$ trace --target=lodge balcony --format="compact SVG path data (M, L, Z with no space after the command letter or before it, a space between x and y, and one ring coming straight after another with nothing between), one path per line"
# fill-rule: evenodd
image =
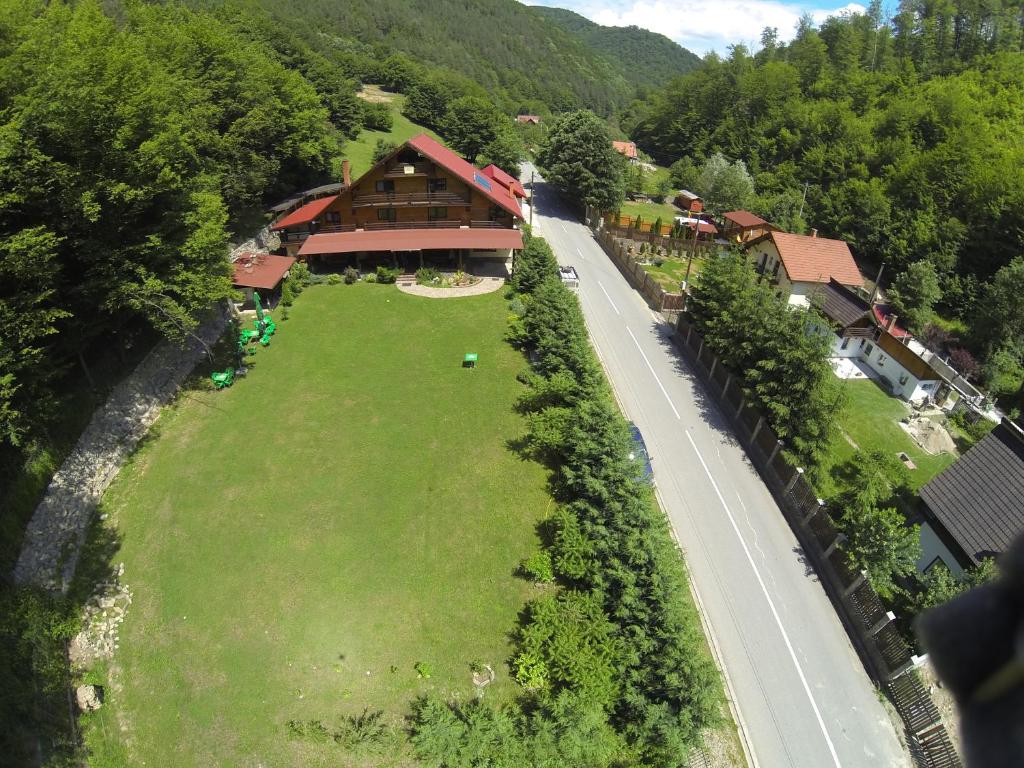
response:
M353 224L325 225L319 227L313 232L306 231L296 232L283 231L279 233L282 243L296 243L303 242L312 234L332 234L357 231L358 227L367 231L386 230L429 229L443 228L456 229L467 225L463 220L430 220L426 221L398 222L367 222L361 228ZM471 228L481 228L502 229L513 228L502 222L486 220L471 220L468 225Z
M468 198L452 192L442 191L435 192L420 192L406 193L390 192L354 195L352 199L352 208L379 206L389 207L396 206L435 206L439 207L456 206L467 206L471 203Z

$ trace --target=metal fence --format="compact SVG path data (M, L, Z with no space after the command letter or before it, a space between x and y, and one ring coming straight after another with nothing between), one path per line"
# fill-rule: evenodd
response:
M889 696L905 724L906 738L916 764L924 768L958 768L962 764L935 705L915 668L921 662L896 628L895 619L866 579L866 573L852 570L840 547L844 539L827 509L805 477L803 468L793 465L766 419L747 402L742 378L726 369L682 312L676 322L675 342L731 423L736 437L768 486L823 585L869 673Z

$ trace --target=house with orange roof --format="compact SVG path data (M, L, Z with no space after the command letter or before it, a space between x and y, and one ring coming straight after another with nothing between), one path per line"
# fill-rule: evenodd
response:
M364 267L364 262L394 264L411 271L423 265L470 269L492 263L496 269L510 269L514 250L524 247L519 223L523 218L512 176L499 168L492 168L489 175L423 133L400 145L331 199L317 216L318 226L303 239L296 255L306 262Z
M639 162L636 144L631 141L617 141L613 140L612 145L614 149L625 157L631 163L635 163Z
M758 272L772 280L778 287L780 293L791 305L808 306L813 294L833 280L842 285L855 290L863 287L863 278L845 241L818 237L815 229L811 235L800 235L776 231L771 231L746 243L746 251L754 260Z

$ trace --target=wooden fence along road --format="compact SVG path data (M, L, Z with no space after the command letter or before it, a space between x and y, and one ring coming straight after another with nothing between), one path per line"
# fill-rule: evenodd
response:
M851 570L841 549L842 538L823 501L819 500L801 468L793 465L782 449L783 445L762 416L746 399L742 380L724 367L683 313L676 320L675 341L733 427L733 432L776 500L835 607L870 675L887 693L904 722L907 742L915 763L923 768L960 768L962 764L936 706L915 668L920 660L897 630L894 613L888 612L863 573ZM629 277L629 269L616 260L623 272ZM612 240L602 233L598 241Z

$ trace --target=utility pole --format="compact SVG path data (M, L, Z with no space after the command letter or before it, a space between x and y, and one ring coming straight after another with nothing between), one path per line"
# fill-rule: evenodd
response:
M692 262L695 256L697 248L697 241L699 234L699 227L700 219L698 215L696 224L694 224L694 236L693 241L688 258L686 271L683 282L684 291L688 291L689 283L689 278Z
M802 213L806 199L807 190L808 188L809 182L805 182L804 187L801 204L798 215L798 219L802 219Z
M534 171L531 171L530 190L530 206L529 225L532 227L533 212L535 204L535 175Z

